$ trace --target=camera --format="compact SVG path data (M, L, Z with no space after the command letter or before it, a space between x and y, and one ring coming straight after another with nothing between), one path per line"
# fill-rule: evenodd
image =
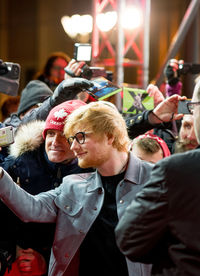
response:
M90 62L91 60L92 52L92 48L91 44L85 43L75 43L74 46L74 59L79 62L79 61ZM92 69L86 64L82 67L82 71L80 76L87 79L91 79L93 74Z
M13 96L17 96L18 93L19 83L21 68L19 64L11 62L3 62L1 59L0 61L0 92L5 94Z
M181 63L183 64L179 64L178 69L180 75L183 74L181 75L186 75L188 73L195 74L199 74L200 72L200 64L186 63Z
M11 126L7 126L9 127L0 128L0 147L4 147L9 145L13 143L14 143L14 136L13 127Z

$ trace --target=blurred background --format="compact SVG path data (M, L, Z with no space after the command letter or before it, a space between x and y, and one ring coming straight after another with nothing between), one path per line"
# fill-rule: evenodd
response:
M199 42L199 1L181 0L153 0L127 1L73 0L0 0L0 60L15 62L21 64L21 76L19 93L36 72L40 70L51 53L57 51L63 51L72 58L73 56L73 48L75 42L85 42L92 43L98 53L93 53L93 65L101 65L114 72L114 80L125 83L129 85L141 87L151 82L158 85L162 88L163 81L162 70L168 58L173 58L182 59L186 62L196 63L200 63L199 54L200 45ZM67 20L76 14L81 16L86 15L97 16L98 10L105 13L107 12L114 11L120 15L119 8L130 7L135 5L142 10L142 23L131 30L125 30L115 22L112 26L111 17L100 19L100 23L111 23L110 30L99 30L97 26L90 32L82 34L72 32L67 34L64 28L64 23L63 16ZM189 97L192 95L194 75L188 74L183 77L183 94ZM66 24L71 26L71 31L76 23L70 23L66 20ZM79 21L79 27L86 24ZM123 49L126 44L126 53ZM137 16L131 16L133 20Z

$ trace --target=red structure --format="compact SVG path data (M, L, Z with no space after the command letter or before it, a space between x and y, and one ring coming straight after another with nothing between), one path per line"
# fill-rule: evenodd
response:
M115 79L119 84L124 82L124 67L135 67L135 83L130 83L134 87L144 87L148 82L149 53L149 29L150 0L142 0L138 1L134 0L129 1L127 0L93 0L93 15L94 21L92 39L93 53L92 51L93 65L101 64L106 67L113 67L115 74ZM143 13L143 25L139 28L129 31L123 30L120 21L120 17L123 11L126 6L130 6L140 8ZM118 15L118 22L117 26L114 30L107 33L100 31L97 26L96 19L98 14L107 12L108 11L116 11ZM111 41L114 37L116 41Z

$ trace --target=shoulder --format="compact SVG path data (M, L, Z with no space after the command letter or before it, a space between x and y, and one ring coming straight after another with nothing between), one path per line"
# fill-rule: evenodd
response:
M73 184L78 183L87 183L87 181L89 181L94 177L95 177L96 172L95 174L95 172L87 172L85 173L73 174L65 176L63 179L63 183L68 182L75 183Z
M183 153L173 154L170 156L163 159L157 163L160 166L169 168L169 169L183 168L184 165L186 170L187 166L191 167L191 164L195 165L195 162L199 162L200 160L200 148L196 148L198 149L188 151ZM192 160L192 164L191 162Z
M144 161L135 156L132 152L130 152L129 157L129 161L126 174L126 178L131 181L135 183L141 184L147 181L150 175L151 171L154 166L155 165L149 162L145 161Z

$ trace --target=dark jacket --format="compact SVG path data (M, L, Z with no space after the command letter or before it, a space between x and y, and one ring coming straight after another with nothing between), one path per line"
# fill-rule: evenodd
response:
M33 109L25 115L22 121L18 115L19 114L14 113L9 117L2 123L0 123L0 128L6 127L8 126L12 126L13 128L14 134L15 132L19 126L19 125L27 123L34 120L46 120L47 117L49 113L52 108L50 100L50 97L44 101L40 107ZM1 164L8 155L8 147L4 147L0 152L0 162Z
M129 137L132 139L136 138L139 135L143 134L148 131L152 129L153 129L153 134L158 136L163 139L166 143L171 153L174 153L174 147L177 137L174 131L172 122L163 123L159 124L151 124L148 119L148 116L151 111L146 110L139 114L138 115L130 116L125 119L128 131ZM175 126L179 129L179 123Z
M200 200L200 187L199 183L200 175L200 148L197 149L181 154L173 155L160 161L156 164L148 181L145 185L142 191L137 194L136 198L127 209L124 215L121 219L116 229L116 236L118 245L123 253L132 261L148 263L153 263L152 275L179 276L200 276L200 208L198 208Z

